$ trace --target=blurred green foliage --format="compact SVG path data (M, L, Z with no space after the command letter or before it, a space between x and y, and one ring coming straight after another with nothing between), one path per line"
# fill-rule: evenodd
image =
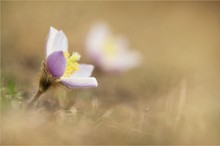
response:
M5 77L2 77L1 82L1 108L2 112L4 112L11 108L21 107L20 106L22 105L23 101L23 96L22 98L23 93L21 91L17 91L16 86L14 80L3 78Z

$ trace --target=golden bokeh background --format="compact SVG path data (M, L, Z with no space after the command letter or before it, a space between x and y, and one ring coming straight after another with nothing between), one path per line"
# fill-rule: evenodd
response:
M94 75L99 83L98 88L79 90L77 101L82 100L81 102L86 105L86 100L93 101L94 96L101 104L97 111L104 113L110 111L117 111L109 116L119 124L115 127L103 124L98 130L93 131L93 127L88 125L86 120L73 128L74 134L69 131L67 127L54 130L50 124L48 130L53 129L51 133L40 127L35 134L31 134L28 140L23 132L31 133L32 125L25 129L25 123L17 124L11 121L2 123L2 144L9 144L220 144L220 65L220 2L147 2L123 1L119 2L113 1L100 2L92 1L45 1L24 2L6 1L1 1L1 72L3 77L13 79L18 89L23 91L28 98L35 92L33 82L40 69L40 64L45 56L45 47L46 37L50 26L63 30L68 38L70 50L79 52L82 56L81 62L89 63L84 52L85 40L87 33L92 25L97 22L104 22L108 24L114 33L128 37L130 48L143 53L143 60L140 66L123 74L115 75L102 74L96 71ZM138 123L142 122L145 116L144 124L137 131ZM85 96L90 99L80 99L80 96ZM71 97L74 91L68 91ZM148 107L147 113L142 110ZM9 133L15 134L11 137Z

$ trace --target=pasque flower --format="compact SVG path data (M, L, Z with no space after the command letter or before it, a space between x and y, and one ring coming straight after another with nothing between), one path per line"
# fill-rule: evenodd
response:
M141 57L140 53L136 51L128 49L128 42L125 37L118 36L114 36L111 32L108 26L104 23L98 23L93 26L88 34L86 41L86 47L85 45L86 52L88 56L94 64L98 66L101 70L109 72L122 72L137 66L140 63Z
M79 64L78 62L80 59L80 55L76 52L71 53L73 54L69 54L68 49L68 43L67 38L63 31L59 31L52 27L50 27L50 29L46 45L46 58L42 63L41 73L39 83L39 89L36 95L32 98L28 104L28 106L32 105L38 98L41 94L47 90L50 86L63 85L69 88L79 88L90 87L94 87L98 86L96 78L92 77L90 77L94 68L94 66L93 65L85 64Z

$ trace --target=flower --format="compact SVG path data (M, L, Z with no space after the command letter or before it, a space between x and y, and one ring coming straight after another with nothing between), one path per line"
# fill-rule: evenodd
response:
M61 31L56 30L55 28L51 27L49 32L48 39L46 45L46 53L47 57L46 61L46 65L49 72L58 82L70 88L92 87L97 87L97 82L95 78L94 77L90 77L94 68L94 66L93 65L85 64L78 64L79 59L80 61L80 56L77 52L73 52L71 56L68 52L68 43L67 38L63 32Z
M58 85L60 84L65 86L69 88L76 88L93 87L97 87L98 84L96 78L92 77L90 77L94 68L94 66L93 65L85 64L79 64L80 57L79 53L75 52L74 52L70 55L68 51L68 43L67 38L63 31L59 31L52 27L50 27L50 29L46 45L46 59L42 62L42 66L41 70L42 70L40 77L39 85L39 89L37 93L32 99L29 103L28 106L32 105L39 97L42 93L46 91L50 86L54 85Z
M98 23L92 27L87 37L86 41L86 45L85 49L88 56L94 64L95 64L101 69L104 71L111 72L122 72L137 66L140 62L141 58L141 56L139 52L129 50L128 47L128 42L125 38L118 36L114 37L110 31L110 30L106 24L102 23Z

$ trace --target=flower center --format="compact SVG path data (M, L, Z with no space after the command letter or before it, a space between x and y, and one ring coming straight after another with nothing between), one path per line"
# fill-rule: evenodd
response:
M66 68L63 76L66 77L71 76L75 71L79 70L79 64L77 63L80 59L80 54L76 52L73 52L71 56L70 55L68 52L64 52L64 54L66 61Z
M115 57L117 53L117 47L115 41L114 43L114 39L110 38L108 38L103 44L103 50L105 55L111 58L111 57Z

